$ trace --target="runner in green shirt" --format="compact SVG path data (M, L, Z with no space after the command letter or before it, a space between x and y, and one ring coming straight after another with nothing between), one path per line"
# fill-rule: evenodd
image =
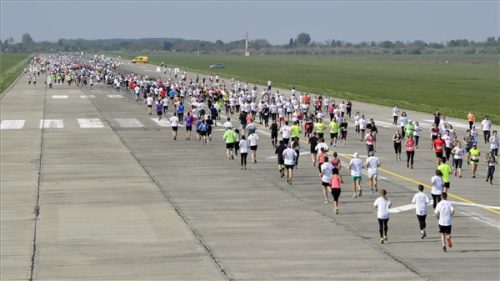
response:
M415 126L414 126L412 121L410 120L404 127L405 132L404 137L405 135L408 139L409 136L413 136L413 134L415 130Z
M298 142L301 133L301 129L298 123L298 121L295 121L291 127L291 136L292 140L297 140Z
M441 163L437 168L441 173L444 184L443 185L443 192L448 192L448 190L450 187L450 176L452 172L452 169L450 165L446 163L446 157L442 157L441 162Z
M320 139L324 137L324 133L326 129L327 125L321 120L319 120L314 124L314 128L315 128L318 135L319 140Z
M236 135L234 131L230 128L229 128L224 132L223 139L226 144L226 152L228 159L234 159L233 151L233 147L236 140Z
M335 148L337 143L339 131L340 131L340 124L335 121L337 120L333 119L330 123L329 125L330 129L330 134L331 140L330 145L333 145Z

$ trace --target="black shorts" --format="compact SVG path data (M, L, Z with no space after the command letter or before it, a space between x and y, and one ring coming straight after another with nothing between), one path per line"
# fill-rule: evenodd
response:
M330 133L330 136L333 140L333 138L337 138L338 137L338 133Z
M162 115L162 111L157 111L157 115L161 116Z
M330 185L330 183L324 182L322 182L321 185L325 187L329 187Z
M448 188L449 190L450 186L450 182L444 182L443 186L444 188Z
M250 146L250 150L255 151L256 151L258 146L256 145L254 146Z
M453 159L453 163L455 168L462 168L462 165L463 159Z
M440 233L451 234L452 227L451 225L447 226L445 226L439 225L439 231Z
M177 132L178 128L177 126L174 127L173 125L172 130L176 132Z
M192 126L186 126L186 131L192 131Z
M272 132L271 135L272 140L273 139L277 139L278 135L277 133Z
M207 134L207 132L205 131L201 131L198 133L202 136L206 136Z
M443 152L442 151L440 152L435 152L436 157L438 158L442 158L443 156Z
M233 147L233 143L226 143L226 149L232 149Z
M147 105L147 107L152 108L152 105Z
M437 139L439 137L436 135L432 135L431 139L433 140L433 141Z
M278 159L278 165L284 165L284 159Z
M293 169L295 165L285 165L285 168L288 169Z

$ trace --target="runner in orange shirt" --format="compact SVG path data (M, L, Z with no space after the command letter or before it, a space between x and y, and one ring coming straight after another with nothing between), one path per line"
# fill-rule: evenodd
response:
M474 125L475 119L475 115L471 112L473 111L469 111L467 118L469 123L469 130L471 130L473 125Z

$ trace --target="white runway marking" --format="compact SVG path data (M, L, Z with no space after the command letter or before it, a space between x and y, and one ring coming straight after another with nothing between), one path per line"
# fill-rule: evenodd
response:
M57 119L41 119L40 122L40 128L64 128L63 120Z
M375 123L378 127L379 126L386 128L395 128L395 124L394 126L392 123L381 121L375 121Z
M159 126L164 127L170 127L171 125L170 121L168 119L164 119L158 120L158 118L151 118L151 120Z
M25 121L26 120L2 120L1 122L0 129L4 130L5 129L21 129L24 127Z
M114 94L110 94L112 95L107 95L108 98L123 98L123 96L122 95Z
M78 121L80 128L103 128L105 127L103 123L102 123L100 119L78 119Z
M303 155L307 155L312 153L309 152L301 152L298 154ZM274 156L270 156L266 158L268 159L275 159L278 157L275 155Z
M80 95L80 98L83 99L95 98L95 95Z
M69 97L66 95L52 95L52 98L55 99L66 99Z
M115 120L120 127L127 128L137 128L144 127L144 125L138 120L134 118L130 118L132 119L115 119Z
M468 125L464 124L451 121L446 121L455 128L457 128L468 129L469 127ZM422 121L428 122L432 124L434 124L434 120L426 119ZM442 119L441 122L443 122Z

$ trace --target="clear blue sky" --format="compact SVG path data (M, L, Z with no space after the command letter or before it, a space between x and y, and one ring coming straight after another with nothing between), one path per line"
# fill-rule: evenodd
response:
M278 43L283 44L301 32L309 33L313 41L321 42L334 39L356 42L363 41L401 40L406 41L421 40L439 42L455 39L483 40L490 36L499 37L499 23L500 6L499 1L410 1L406 0L394 1L257 1L113 1L23 1L1 0L1 13L0 36L2 40L12 36L17 42L23 33L30 33L35 41L47 40L54 41L60 38L104 39L110 38L174 37L176 38L229 41L242 39L248 30L251 38L263 38L274 44Z

